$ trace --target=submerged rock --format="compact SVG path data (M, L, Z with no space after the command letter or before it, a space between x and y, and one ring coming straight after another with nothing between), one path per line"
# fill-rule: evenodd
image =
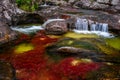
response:
M104 56L103 55L102 53L91 50L84 49L82 48L71 47L65 46L67 47L61 47L57 49L57 53L63 56L78 56L80 58L88 58L89 60L89 58L94 60L95 61L100 61L99 58L100 56Z
M16 80L15 77L15 71L11 64L6 62L0 61L0 80Z
M96 45L90 43L82 40L78 40L69 38L65 38L61 40L60 40L56 43L47 47L46 50L48 54L54 56L55 55L59 56L58 55L62 57L72 57L85 58L92 59L94 61L102 61L101 57L103 57L106 55L103 53L100 52L102 51L98 51L98 47L97 49Z

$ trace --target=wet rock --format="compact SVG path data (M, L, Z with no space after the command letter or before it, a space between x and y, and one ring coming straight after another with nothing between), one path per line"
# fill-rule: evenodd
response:
M0 80L16 80L15 77L15 71L11 64L6 62L0 61Z
M55 56L68 57L72 57L83 58L92 59L94 61L99 61L97 62L102 61L104 60L102 59L106 56L105 55L103 52L102 54L100 50L99 52L98 50L95 46L94 44L89 43L85 41L85 42L82 40L77 40L69 38L64 39L66 38L63 39L54 44L47 47L46 50L49 56L50 55ZM90 46L92 47L89 47Z
M54 34L58 35L66 33L68 31L67 24L64 19L53 19L46 21L43 25L43 26L45 29L46 34Z
M44 18L40 15L37 13L32 13L28 12L30 13L27 12L25 13L19 14L14 17L13 25L18 25L25 24L29 24L33 23L42 24L44 23ZM22 17L22 18L21 19L21 17Z
M99 22L104 23L108 23L109 27L109 31L110 30L118 34L119 36L120 34L120 25L119 18L120 20L120 15L116 14L117 15L111 14L107 14L109 13L100 12L102 13L96 13L99 15L91 16L86 17L88 16L84 16L88 19L92 20L96 22L97 22L101 23Z
M65 56L76 56L76 55L80 57L81 58L94 58L94 59L98 57L99 59L100 53L94 51L81 48L72 47L66 46L65 47L61 47L57 49L57 51L60 55ZM101 53L101 55L102 55L102 54Z

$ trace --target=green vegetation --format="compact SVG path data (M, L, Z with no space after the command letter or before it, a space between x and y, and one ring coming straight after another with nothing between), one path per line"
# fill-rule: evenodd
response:
M117 38L106 39L107 44L112 47L118 50L120 50L120 38L119 37L115 37Z
M34 11L38 8L38 4L40 4L35 0L16 0L16 2L19 8L23 9L21 10L30 11Z

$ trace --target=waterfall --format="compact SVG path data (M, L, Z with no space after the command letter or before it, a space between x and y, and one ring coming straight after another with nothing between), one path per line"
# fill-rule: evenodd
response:
M101 36L108 37L113 37L113 35L108 32L108 24L106 23L94 23L89 25L89 21L86 19L77 18L76 22L75 23L75 29L73 31L77 33L85 33L83 34L93 33Z
M91 24L90 29L90 31L99 31L104 32L108 32L108 24L104 23L98 23L96 24Z
M86 19L82 19L78 18L75 24L77 30L83 31L83 30L87 31L88 29L88 21Z

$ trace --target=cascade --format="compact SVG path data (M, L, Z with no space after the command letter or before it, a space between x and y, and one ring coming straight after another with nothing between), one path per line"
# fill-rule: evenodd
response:
M99 31L104 32L108 32L108 24L104 23L98 23L96 24L91 24L90 27L90 31Z
M88 21L86 19L82 19L78 18L75 24L77 30L83 31L83 30L87 31L88 29Z
M109 33L108 32L108 24L106 23L96 23L89 25L89 21L86 19L77 18L77 20L75 24L75 29L73 31L77 33L82 33L86 34L90 33L88 34L93 33L101 36L108 37L113 37L113 35Z

